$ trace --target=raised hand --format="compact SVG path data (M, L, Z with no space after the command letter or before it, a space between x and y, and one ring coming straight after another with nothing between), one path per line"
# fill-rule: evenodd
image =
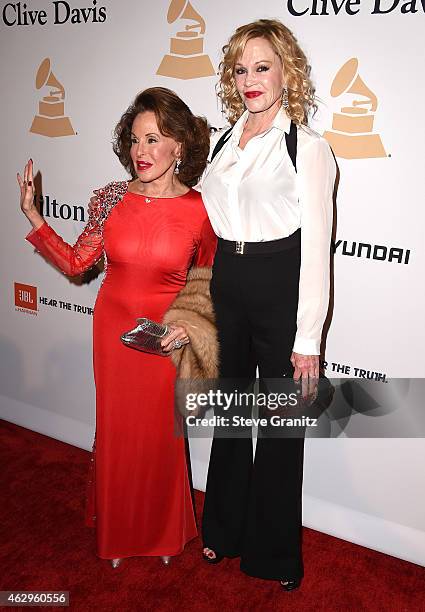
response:
M33 163L31 158L24 167L23 179L19 173L17 173L17 179L20 189L20 206L23 213L24 213L35 229L38 229L44 222L34 203L34 195L35 193L33 181Z

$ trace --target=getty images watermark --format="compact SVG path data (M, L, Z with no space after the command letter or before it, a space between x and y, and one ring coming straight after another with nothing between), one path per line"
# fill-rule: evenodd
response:
M317 425L317 418L312 418L308 416L289 417L278 414L273 414L273 411L279 411L286 408L290 409L299 405L299 393L295 392L290 393L278 392L242 392L235 389L233 392L225 392L220 389L211 389L207 392L199 392L187 393L185 397L185 407L187 415L185 420L187 427L207 426L218 427L283 427L312 427ZM201 409L213 409L215 414L208 417L197 415ZM251 411L257 408L267 412L269 416L251 416ZM241 410L246 410L247 414L235 414L235 410Z
M323 377L306 386L295 382L292 378L264 379L249 380L243 379L211 380L177 380L175 388L176 434L191 437L232 437L251 437L253 430L261 437L372 438L425 438L425 412L424 408L425 378L372 380L353 378L327 378Z

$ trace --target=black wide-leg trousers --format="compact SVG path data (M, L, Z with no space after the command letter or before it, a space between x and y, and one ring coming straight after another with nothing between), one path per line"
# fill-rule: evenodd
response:
M254 461L251 436L222 437L216 427L211 451L202 525L204 545L223 555L231 557L240 556L240 569L249 575L266 579L298 578L304 576L301 547L301 529L303 461L304 437L258 437ZM278 378L294 374L290 359L296 331L300 261L300 244L281 252L264 255L239 255L222 251L219 244L213 267L211 294L215 310L220 348L220 379L253 379L258 365L260 378Z

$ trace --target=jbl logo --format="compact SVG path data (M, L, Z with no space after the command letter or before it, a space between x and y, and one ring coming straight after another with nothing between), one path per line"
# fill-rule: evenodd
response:
M37 311L37 289L36 287L23 284L19 283L14 283L15 293L15 306L31 310Z

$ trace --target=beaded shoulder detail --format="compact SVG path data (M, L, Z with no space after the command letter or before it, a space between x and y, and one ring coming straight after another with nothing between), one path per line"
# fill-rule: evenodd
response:
M86 228L87 231L92 231L101 235L103 234L103 226L111 211L118 202L121 201L128 190L129 181L114 181L109 183L104 187L93 191L95 195L91 199L88 208L88 222Z

